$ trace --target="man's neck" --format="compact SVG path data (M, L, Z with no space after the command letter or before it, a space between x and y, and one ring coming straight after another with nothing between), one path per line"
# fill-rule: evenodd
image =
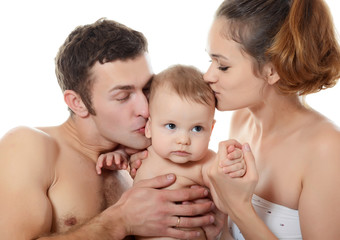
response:
M78 152L82 153L85 157L90 159L96 162L98 157L101 153L111 151L115 149L119 145L116 143L110 142L103 138L96 129L91 128L91 124L87 124L87 120L80 119L76 117L69 117L68 120L61 125L61 131L64 138L68 145L73 148Z

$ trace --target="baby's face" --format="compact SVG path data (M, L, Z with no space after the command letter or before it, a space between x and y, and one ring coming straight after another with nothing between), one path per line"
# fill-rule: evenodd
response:
M214 106L210 106L203 104L180 98L177 94L168 89L163 88L155 94L150 105L150 121L146 130L147 136L151 138L153 149L162 157L177 163L184 163L190 161L199 161L206 155L208 148L211 133L214 121Z

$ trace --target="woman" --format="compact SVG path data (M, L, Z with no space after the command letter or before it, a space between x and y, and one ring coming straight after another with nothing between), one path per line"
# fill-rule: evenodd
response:
M211 65L204 77L214 91L218 102L217 107L220 111L235 110L231 126L231 137L241 142L250 143L244 147L246 160L248 160L247 172L243 179L230 179L223 174L218 164L211 169L210 176L214 186L211 190L216 204L220 210L229 215L229 230L235 239L302 239L339 239L340 204L340 130L325 117L304 104L301 97L334 86L340 75L340 52L328 6L321 0L225 0L219 8L209 33L207 50L212 60ZM252 161L249 144L256 160L256 168Z

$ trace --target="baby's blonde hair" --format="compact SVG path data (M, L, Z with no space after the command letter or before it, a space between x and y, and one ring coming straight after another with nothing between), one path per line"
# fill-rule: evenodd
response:
M202 72L196 68L192 66L178 65L174 65L164 70L158 74L154 76L151 86L150 91L150 96L149 100L150 104L157 90L161 87L165 86L176 92L179 96L179 97L199 103L206 104L215 107L215 97L213 92L208 83L204 81Z

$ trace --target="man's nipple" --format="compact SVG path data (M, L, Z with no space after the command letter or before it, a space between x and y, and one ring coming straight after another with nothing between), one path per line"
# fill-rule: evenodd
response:
M76 225L77 221L78 220L74 217L69 217L71 218L66 219L64 223L65 223L66 226L71 226Z

